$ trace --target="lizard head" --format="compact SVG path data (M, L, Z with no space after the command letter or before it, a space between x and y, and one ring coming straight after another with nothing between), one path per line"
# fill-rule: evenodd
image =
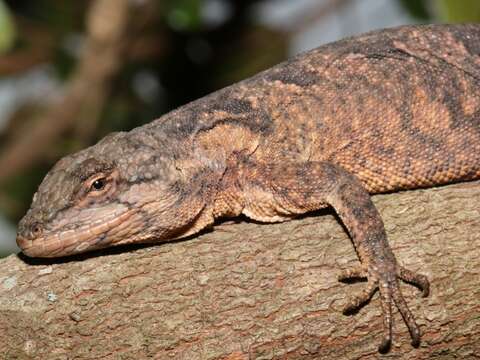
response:
M145 242L175 237L173 233L183 226L180 220L189 218L184 214L180 215L175 212L182 197L182 183L181 172L176 168L172 151L162 151L158 149L158 141L147 136L137 137L133 134L129 136L125 133L117 133L107 137L96 145L62 159L53 167L43 180L34 196L30 209L20 222L18 228L17 243L26 255L36 257L55 257L74 254L119 244L134 242Z

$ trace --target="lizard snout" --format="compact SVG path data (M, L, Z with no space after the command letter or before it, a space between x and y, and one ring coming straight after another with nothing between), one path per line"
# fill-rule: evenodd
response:
M31 241L40 238L43 234L43 227L39 222L35 221L29 224L27 223L20 224L19 227L17 234L17 239L20 238Z
M34 246L37 240L41 239L43 232L43 228L41 224L37 222L34 222L28 225L24 223L21 227L20 225L17 234L16 241L17 245L21 248L24 253L30 256L30 254L35 247Z

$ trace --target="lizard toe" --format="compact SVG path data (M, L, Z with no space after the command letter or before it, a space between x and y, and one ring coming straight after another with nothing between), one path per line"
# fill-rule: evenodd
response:
M344 307L343 312L346 315L350 315L356 313L364 305L369 302L371 298L375 292L378 288L378 282L374 280L369 280L366 287L360 293L353 296L349 298L349 299Z
M357 266L344 270L339 274L338 279L339 281L344 282L349 282L355 279L366 279L367 277L367 272L363 266L361 265L357 265Z

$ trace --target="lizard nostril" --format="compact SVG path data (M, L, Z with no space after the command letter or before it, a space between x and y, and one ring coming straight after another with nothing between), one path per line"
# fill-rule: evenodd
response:
M31 225L31 231L32 237L37 237L41 236L43 231L41 225L39 223L35 223Z

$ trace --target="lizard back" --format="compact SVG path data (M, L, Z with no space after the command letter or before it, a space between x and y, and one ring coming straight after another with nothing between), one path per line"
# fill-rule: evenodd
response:
M265 159L280 156L335 162L360 178L370 192L382 192L479 178L480 171L480 26L476 25L419 27L412 29L403 28L373 33L320 48L281 67L266 76L267 81L274 81L274 88L278 88L279 97L291 101L273 104L278 113L273 134L263 146ZM288 97L283 91L291 93Z
M409 26L372 32L326 45L302 54L248 79L181 107L147 126L169 138L177 139L212 131L222 125L227 125L221 136L233 143L239 135L232 128L240 127L260 140L254 156L260 162L284 161L329 161L340 165L357 176L372 193L419 187L478 178L480 174L480 25L430 25L426 26Z

